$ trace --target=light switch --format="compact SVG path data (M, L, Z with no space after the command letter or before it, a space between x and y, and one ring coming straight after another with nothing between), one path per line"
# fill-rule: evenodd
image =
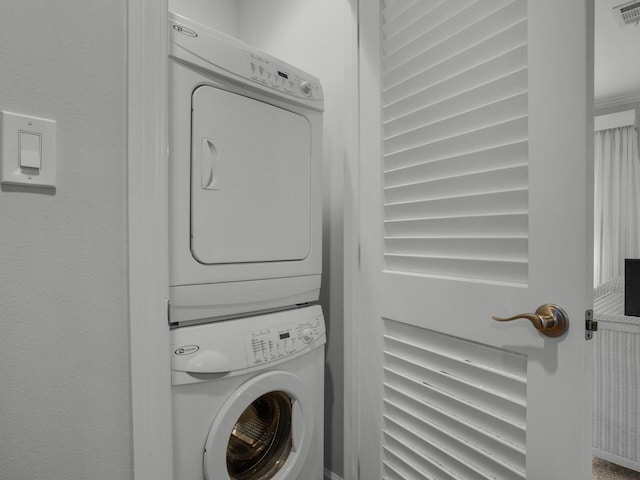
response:
M1 134L0 151L1 155L0 170L0 182L3 184L56 188L56 121L48 119L2 111L1 116Z
M41 169L41 135L36 133L20 131L19 134L19 143L20 165L23 168Z

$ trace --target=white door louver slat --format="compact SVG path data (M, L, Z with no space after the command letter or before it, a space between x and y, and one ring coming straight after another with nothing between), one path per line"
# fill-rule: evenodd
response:
M399 478L403 480L411 479L416 480L466 480L457 474L447 469L444 465L424 451L418 453L409 449L391 435L386 434L385 437L391 447L398 447L393 449L386 447L383 448L384 456L387 459L383 461L384 473L383 480ZM386 473L390 474L388 477Z
M501 53L497 56L452 76L439 79L434 71L429 72L430 83L423 85L422 89L414 92L392 102L387 103L384 108L384 117L390 121L399 116L412 112L441 100L452 97L459 93L468 91L491 82L493 79L506 77L519 72L526 71L526 46L520 46Z
M474 343L417 327L385 319L383 403L384 464L388 472L413 472L408 478L470 478L501 480L525 478L526 356Z
M525 263L527 254L527 239L495 238L441 238L433 239L427 238L423 239L409 238L387 238L384 243L389 255L400 255L420 258L423 251L428 250L432 253L430 258L452 258L457 259L466 254L468 260L503 262L516 262Z
M424 472L418 471L412 468L410 472L400 470L399 468L394 465L391 465L384 461L383 466L383 473L382 480L406 480L407 478L424 479L430 479L436 477L428 476L424 476Z
M386 250L391 255L419 256L426 250L436 257L441 258L459 258L465 254L469 260L489 260L507 262L516 262L525 263L527 256L527 238L520 239L506 238L439 238L435 239L425 238L388 238L384 240Z
M382 479L385 480L405 480L408 478L417 478L416 475L409 476L399 471L391 466L385 465L385 473Z
M485 480L478 476L471 468L459 465L455 461L444 456L438 446L416 439L416 442L408 442L406 438L401 437L394 432L390 431L384 431L384 439L390 448L394 448L393 452L401 461L400 465L406 467L415 466L414 470L426 472L434 472L422 478L462 480ZM459 470L463 470L462 474ZM410 476L406 478L414 478Z
M498 170L509 167L527 165L527 142L523 141L507 145L501 145L485 150L462 154L451 157L431 159L426 162L398 168L384 172L384 187L390 187L425 181L459 176L467 174L482 173Z
M468 421L461 417L455 415L450 411L444 410L430 403L412 396L386 385L385 390L386 395L385 400L385 405L392 405L406 412L411 412L415 415L419 415L422 421L433 423L453 434L457 437L466 439L478 448L488 451L491 456L498 452L501 458L518 470L525 463L525 452L520 445L501 437L496 436L494 432L486 428Z
M487 29L482 23L487 21L493 12L487 11L487 5L480 2L466 0L455 2L447 2L424 17L415 22L400 33L391 38L385 38L383 56L383 65L386 71L390 71L417 57L426 50L446 51L449 40L455 38L455 45L470 44L468 39L481 34L479 40L483 39L482 35L486 35ZM512 0L494 0L491 7L498 10L509 4ZM505 24L504 20L501 25Z
M453 450L447 441L447 437L443 435L439 435L433 431L431 436L425 437L416 432L411 428L386 417L383 417L385 425L385 436L392 436L397 443L401 438L405 442L409 441L411 448L419 452L426 451L439 458L439 462L450 470L455 476L455 478L487 480L491 480L495 477L487 472L481 467L474 462L472 456L462 449Z
M420 377L424 378L423 383L433 389L447 394L457 398L474 398L474 404L478 409L506 419L518 418L522 412L525 406L517 397L511 397L506 393L501 393L455 377L445 370L437 370L417 363L405 358L389 353L386 358L387 364L387 371L410 378Z
M510 450L524 456L524 441L526 434L524 426L513 423L504 418L493 413L478 409L476 405L468 402L462 402L459 398L446 395L426 383L417 381L389 370L385 370L387 381L384 385L385 400L391 400L400 403L412 401L416 404L406 408L415 409L425 415L434 415L448 418L449 424L460 424L462 428L466 427L477 432L484 437L492 438L500 445L500 449L506 446Z
M401 126L404 133L384 138L384 155L390 155L426 145L445 139L449 139L453 137L460 137L471 132L475 132L487 126L487 119L491 119L494 124L501 124L527 116L527 94L521 94L470 110L457 115L433 122L424 126L419 123L412 123L410 118Z
M526 22L523 21L491 37L485 41L471 47L457 55L446 59L440 62L429 61L422 65L422 69L414 75L401 77L393 77L395 83L391 83L390 79L383 79L383 99L385 104L392 103L439 82L476 67L516 48L526 44Z
M445 257L411 256L389 254L385 256L388 271L398 271L411 274L421 274L427 273L445 278L459 277L474 281L487 281L499 284L504 283L525 284L527 279L528 267L526 263L509 262L497 260L483 260Z
M384 251L386 269L392 271L522 284L528 281L528 96L526 0L463 1L459 0L404 2L398 0L392 5L397 13L392 23L383 25L383 93ZM441 229L455 226L455 233L448 234Z
M437 34L439 29L447 26L447 21L453 18L457 18L464 13L468 16L467 11L477 0L460 0L457 2L444 2L434 7L432 2L422 2L421 9L413 8L411 12L414 15L412 23L401 29L391 27L382 29L385 37L383 56L386 58L393 55L399 48L409 46L413 42L418 44L425 43L423 38L427 35L433 37L434 33ZM416 39L422 37L422 42L415 42Z
M418 126L428 126L442 120L466 113L479 110L483 107L515 97L526 92L527 73L526 69L506 75L491 82L479 85L462 92L450 92L453 94L434 104L428 105L415 109L411 112L384 123L384 132L389 138L407 131L407 126L414 129ZM440 96L445 92L439 92Z
M390 451L385 448L384 455L388 460L383 462L383 467L382 480L404 480L411 479L422 480L429 479L427 480L437 479L448 480L455 478L445 474L440 470L435 470L429 466L421 465L419 468L414 459L399 455L394 451Z
M496 395L508 397L515 403L522 406L525 404L526 378L477 362L471 363L468 358L449 351L435 351L425 346L419 339L416 341L406 338L406 331L401 330L397 337L389 330L385 336L385 341L403 351L403 358L414 363L427 362L431 370L445 372L452 377L473 385L477 389L492 392Z
M452 158L458 155L466 155L474 152L487 150L498 146L527 140L528 121L525 115L524 117L501 123L489 125L461 135L448 137L434 142L384 155L384 171L426 163L431 160L446 157Z
M526 4L517 0L515 2L471 25L467 28L453 34L446 29L442 29L443 41L437 43L428 38L420 39L409 47L403 48L383 59L383 84L385 89L399 83L405 79L416 75L435 65L458 55L475 49L478 45L492 40L516 26L520 25L526 14ZM477 2L481 8L486 8L490 2ZM425 43L416 43L423 39Z
M528 193L526 189L505 192L474 195L470 195L425 201L416 201L385 205L385 220L407 220L437 218L507 214L518 214L527 212ZM510 202L506 206L504 202Z
M425 4L420 0L385 0L382 4L381 12L384 25L395 25L397 29L402 29L411 24L414 18L415 8Z
M483 172L477 172L430 180L416 181L400 185L384 187L384 201L388 204L393 204L456 197L468 195L477 195L524 189L528 186L528 167L524 165Z
M445 139L462 136L471 132L475 132L487 126L487 119L491 119L493 124L501 124L527 116L527 95L523 94L504 99L454 116L439 120L424 126L420 124L411 124L409 118L402 126L402 131L407 132L384 138L384 155L391 155L433 143Z
M406 343L432 351L444 357L455 359L460 362L466 362L499 375L507 376L520 383L527 383L527 378L525 373L526 361L525 357L520 354L508 352L491 347L472 343L474 356L469 356L464 350L460 351L461 339L444 335L433 335L431 331L418 329L410 325L397 322L386 322L385 327L385 335L397 339L403 339ZM514 355L515 363L508 363L504 358L506 352L509 356Z
M387 423L393 423L398 427L398 431L403 431L409 433L420 439L433 438L442 452L456 460L473 466L474 471L483 478L491 479L498 478L524 478L524 472L522 468L517 468L512 464L497 456L491 451L485 448L482 443L476 444L463 436L457 435L446 427L441 427L435 423L427 421L412 413L387 401L384 407L389 414L382 417Z
M425 2L420 0L391 1L383 1L383 19L382 32L385 37L389 39L408 28L418 20L429 14L437 10L440 5L448 2L445 0L441 0Z
M385 222L385 232L388 238L401 237L436 238L442 237L453 238L464 238L472 231L476 238L486 238L523 237L527 235L528 219L525 214L499 214L497 215L487 215L472 217L458 217L435 219L398 220Z

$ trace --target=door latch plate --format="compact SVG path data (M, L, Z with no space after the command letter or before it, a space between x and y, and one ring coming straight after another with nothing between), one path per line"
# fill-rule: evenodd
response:
M585 311L585 339L590 341L593 337L593 332L598 331L598 322L593 319L593 310L590 309Z

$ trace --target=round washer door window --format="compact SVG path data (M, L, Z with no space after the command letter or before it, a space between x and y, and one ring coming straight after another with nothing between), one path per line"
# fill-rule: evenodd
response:
M291 480L296 479L307 457L314 433L313 413L308 392L303 383L291 373L274 371L252 378L235 391L220 410L215 418L206 441L203 465L206 480Z

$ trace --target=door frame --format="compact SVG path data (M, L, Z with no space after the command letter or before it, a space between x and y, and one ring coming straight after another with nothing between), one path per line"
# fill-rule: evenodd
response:
M343 228L344 314L344 396L343 406L345 419L343 433L344 442L343 459L343 480L355 480L359 478L359 415L354 415L358 408L360 398L358 382L347 381L358 377L359 365L359 352L358 331L361 326L360 311L360 184L360 146L359 55L359 0L345 0L345 69L344 140L345 144L344 157L344 213Z
M128 0L127 5L128 39L127 119L128 145L128 166L129 316L130 328L132 479L137 480L173 480L172 451L171 399L168 313L168 276L167 219L168 215L167 168L167 67L168 35L167 30L168 0Z

